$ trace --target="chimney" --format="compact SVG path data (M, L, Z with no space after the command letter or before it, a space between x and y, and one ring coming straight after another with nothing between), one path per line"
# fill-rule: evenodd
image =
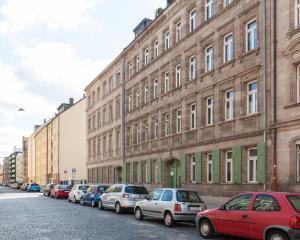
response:
M40 126L41 125L34 125L34 131L36 131Z
M69 104L72 105L74 104L74 98L69 98Z
M43 122L45 125L46 121L46 118L44 118Z

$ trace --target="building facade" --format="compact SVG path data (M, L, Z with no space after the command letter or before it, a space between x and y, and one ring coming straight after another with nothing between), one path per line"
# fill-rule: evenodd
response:
M8 157L9 175L9 183L16 183L16 182L20 183L24 182L24 167L23 154L21 150L19 150L15 149L13 153Z
M27 137L23 137L22 140L22 144L23 160L23 181L27 183L28 181L28 139Z
M144 29L136 34L136 38L124 50L97 78L86 87L87 101L87 153L88 181L93 182L114 182L119 181L145 184L150 189L162 186L191 188L203 193L218 195L230 195L242 191L259 191L268 190L295 191L300 189L298 182L300 178L300 84L299 49L300 5L298 1L248 0L209 1L201 0L175 0L164 10Z
M10 182L9 179L10 181L9 170L9 161L8 157L5 157L3 160L3 182L8 184Z

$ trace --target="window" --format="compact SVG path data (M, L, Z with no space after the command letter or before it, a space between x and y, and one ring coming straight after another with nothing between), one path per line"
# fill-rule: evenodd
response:
M148 101L148 85L145 85L144 90L144 103L147 103Z
M223 5L225 7L230 4L233 0L224 0Z
M190 129L195 129L196 127L196 104L194 103L195 104L191 104L191 112L190 125Z
M296 145L296 152L297 166L297 181L300 181L300 143Z
M224 63L229 62L232 60L233 60L233 34L231 33L227 35L224 38Z
M257 48L257 24L256 20L250 21L252 22L247 23L246 28L246 50L247 52L253 49Z
M300 103L300 65L298 65L297 68L297 79L296 77L297 83L297 103Z
M213 0L206 0L206 5L205 18L206 20L210 19L213 15Z
M155 79L153 85L153 97L154 99L158 97L158 81L159 80Z
M140 106L139 105L140 99L140 93L138 89L136 92L136 107Z
M257 87L257 82L252 82L247 84L247 113L248 115L253 114L258 112L258 104Z
M206 48L205 51L205 72L208 72L212 70L213 68L213 48L214 47L210 46Z
M226 157L226 169L225 167L226 175L226 182L230 182L228 183L232 182L233 179L232 178L233 171L232 156L232 151L229 151L225 153Z
M158 118L155 118L154 123L154 139L158 139Z
M140 141L140 128L138 124L136 126L136 143L138 144Z
M145 124L145 138L144 136L145 139L143 140L148 141L149 137L148 139L149 127L148 126L148 122L145 122L144 126Z
M156 190L150 195L149 199L153 201L158 201L160 198L163 192L163 190L159 189L160 190Z
M91 119L89 117L88 122L88 132L92 131L91 130Z
M253 195L251 194L242 194L244 195L240 195L234 198L225 204L224 207L225 210L238 211L248 211L249 209L251 200Z
M169 115L167 112L165 115L165 136L169 136L170 124L170 120Z
M225 119L226 121L229 120L233 119L234 115L234 94L233 90L230 90L225 92Z
M157 41L155 42L154 51L154 57L157 58L159 54L159 42Z
M169 190L165 190L165 191L161 199L161 201L169 201L169 202L173 200L173 191Z
M262 195L257 195L254 203L253 210L256 211L261 211L265 212L266 211L270 212L279 211L281 210L281 208L278 202L273 196L265 194L260 194Z
M167 72L165 73L164 86L164 93L170 92L169 91L169 72Z
M300 26L300 0L295 0L295 28L299 28Z
M176 25L176 42L179 42L181 40L182 30L182 26L181 22L178 22Z
M191 80L195 80L196 78L196 57L194 56L190 58L190 62L189 75L189 79Z
M256 183L257 181L257 148L250 148L252 149L248 149L248 182L252 183Z
M181 133L181 109L178 109L176 112L176 131L177 135L179 133Z
M212 182L212 177L213 167L212 154L210 153L208 154L207 155L207 182L210 183Z
M190 14L190 32L194 31L196 27L196 9L195 9L191 11Z
M132 75L132 66L130 62L128 65L128 77L130 78Z
M129 95L128 106L128 112L132 111L131 110L132 102L132 97L133 96Z
M176 88L181 86L181 67L182 66L178 65L176 67Z
M213 123L213 98L208 98L207 101L207 117L206 115L207 123L206 121L207 125L212 125Z
M195 156L192 156L191 159L191 180L193 183L196 182L196 167Z
M97 101L101 100L100 99L100 87L98 87L97 90Z
M98 112L97 119L97 124L98 128L101 128L101 114L102 113Z
M144 65L147 66L148 64L148 60L149 50L147 49L145 49L144 60Z
M138 72L140 69L140 58L138 55L136 58L136 71Z
M170 47L170 34L168 30L165 34L165 50L168 50Z

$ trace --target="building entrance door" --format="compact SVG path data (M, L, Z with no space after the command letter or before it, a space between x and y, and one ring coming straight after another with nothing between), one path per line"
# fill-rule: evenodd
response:
M180 166L180 162L177 160L172 160L168 165L168 187L173 188L181 187L181 181Z

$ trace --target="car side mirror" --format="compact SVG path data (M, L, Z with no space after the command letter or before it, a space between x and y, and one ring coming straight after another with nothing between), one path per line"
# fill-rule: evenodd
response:
M148 195L143 198L146 200L150 200L149 196Z
M219 210L225 210L225 205L224 204L220 206Z

